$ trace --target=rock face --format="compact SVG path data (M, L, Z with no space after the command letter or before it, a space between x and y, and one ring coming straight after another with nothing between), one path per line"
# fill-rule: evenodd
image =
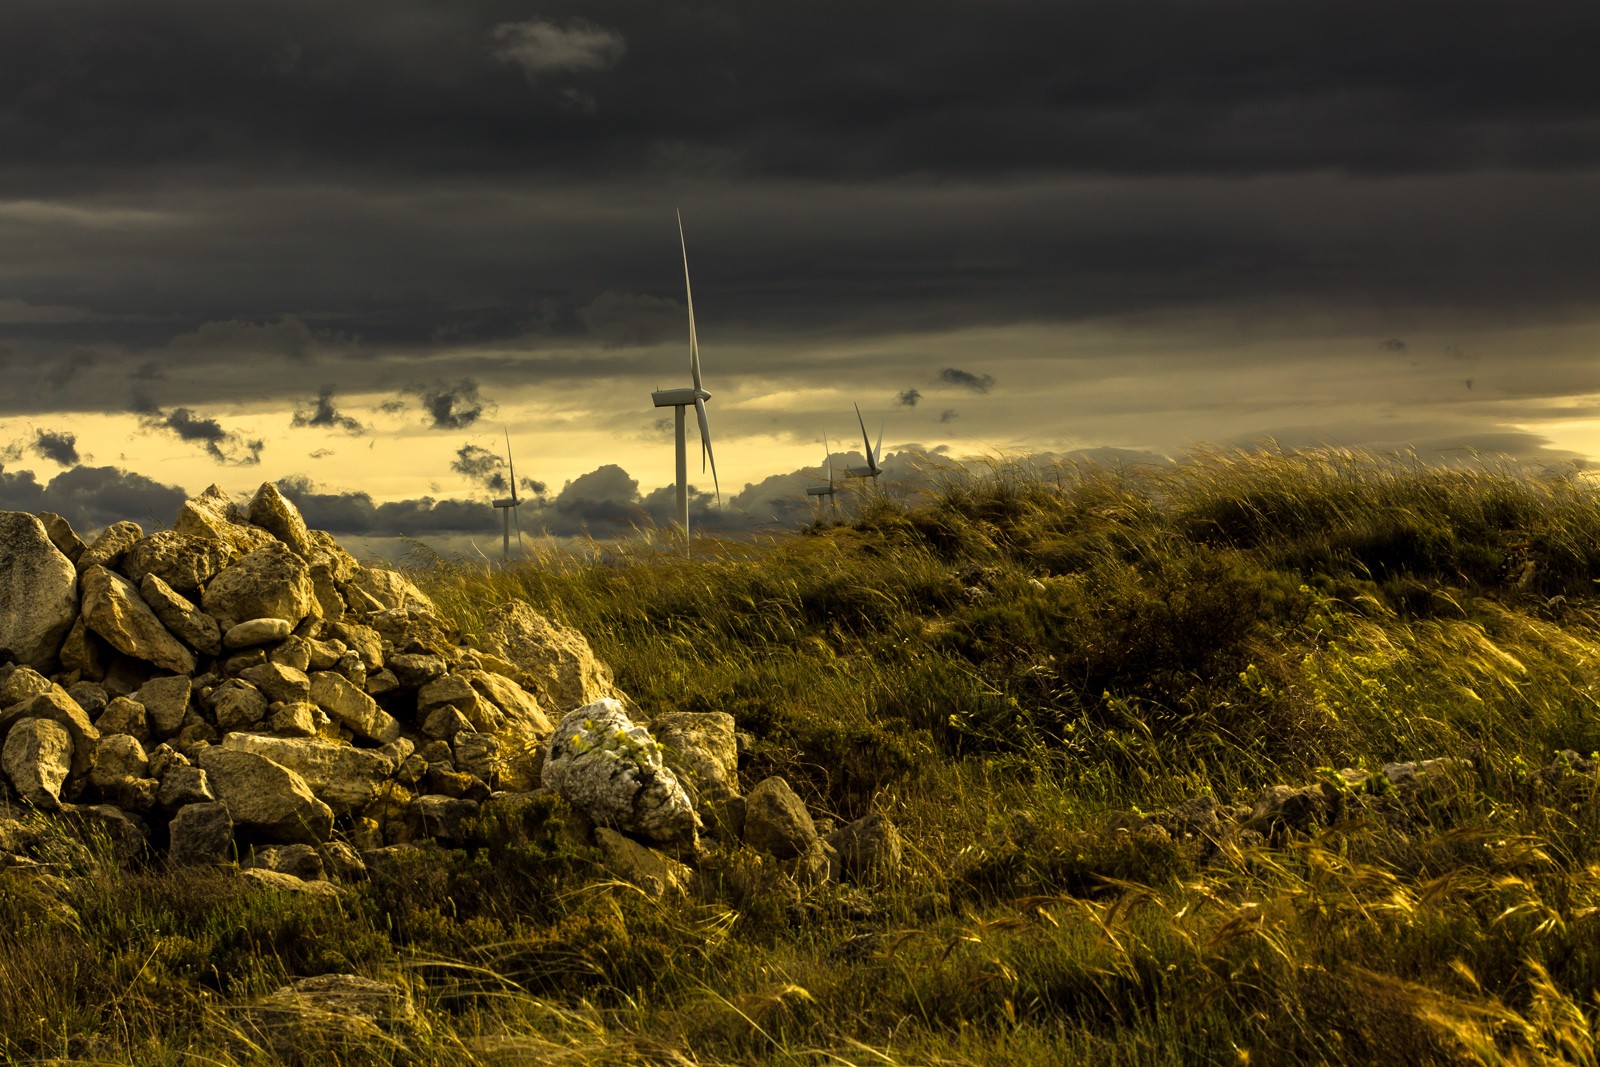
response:
M201 603L205 611L216 619L224 632L244 621L265 618L283 619L293 627L312 612L316 602L307 563L287 545L273 541L250 552L220 572L204 590Z
M44 672L54 670L59 650L78 613L76 571L71 561L55 546L40 519L25 513L0 511L0 655Z
M609 668L596 658L586 639L576 631L548 620L523 601L512 601L492 611L480 639L482 648L515 665L530 678L531 691L541 707L560 714L608 698L618 698Z
M128 579L104 567L96 565L84 570L81 580L83 614L87 626L123 654L178 674L191 674L196 666L195 655L165 628Z
M634 724L616 699L603 699L566 714L548 744L542 782L599 825L634 833L662 842L694 841L701 824L686 793L662 758L662 748L645 729Z

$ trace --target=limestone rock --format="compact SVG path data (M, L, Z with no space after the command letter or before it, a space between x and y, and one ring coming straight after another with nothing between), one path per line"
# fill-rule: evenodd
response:
M144 778L148 775L149 759L144 749L137 739L124 734L102 737L96 749L94 765L90 773L90 781L95 785L103 788L108 787L125 778Z
M385 659L385 666L393 672L399 685L408 688L418 688L446 674L449 669L449 663L441 656L426 654L395 654Z
M36 695L21 703L8 708L0 717L0 733L4 733L12 724L26 718L36 718L52 721L67 731L74 744L71 772L72 776L85 776L92 768L100 736L99 732L82 708L61 687L52 685L49 691Z
M74 563L87 546L73 529L67 519L57 513L49 512L39 512L37 516L44 528L50 540L61 553L70 561Z
M377 670L384 666L385 661L381 635L369 626L346 619L333 624L333 634L351 650L355 652L368 670Z
M371 567L359 567L346 583L369 597L384 609L418 609L437 616L438 612L434 602L405 576L393 570Z
M310 538L308 528L298 508L281 494L275 484L268 482L260 485L249 506L249 521L266 530L309 562L315 547Z
M199 750L197 763L207 774L213 791L226 806L236 827L257 832L277 841L316 843L326 839L331 831L333 813L327 805L316 798L301 776L263 756L233 748L211 746Z
M641 888L650 896L658 899L670 892L684 891L690 883L692 872L687 866L609 828L600 827L595 830L595 841L602 853L604 865L616 876Z
M661 747L647 731L631 722L619 702L607 698L565 714L549 741L543 771L543 783L596 824L635 833L660 842L694 841L701 823L687 794L662 759Z
M191 803L180 808L169 824L169 861L176 865L206 865L223 863L228 860L233 838L233 824L227 805L219 801L205 803Z
M129 548L119 570L131 580L142 585L146 576L155 576L175 592L186 597L195 594L218 573L236 555L220 540L171 530L152 533Z
M37 671L27 666L22 666L10 672L0 684L0 708L10 708L41 694L53 691L58 686Z
M206 699L219 729L225 732L250 729L268 716L269 702L266 696L247 682L240 679L231 679L212 691Z
M295 626L313 610L315 601L306 563L283 543L272 541L248 553L221 571L206 587L202 596L202 608L217 620L224 631L242 621L261 618L279 618Z
M596 658L586 639L577 631L546 619L524 601L513 600L492 611L480 639L481 648L514 664L531 679L526 685L541 707L558 714L602 699L620 697L613 684L610 669Z
M184 674L173 676L164 676L150 679L138 688L133 699L143 706L151 729L155 736L163 738L173 735L180 729L189 710L192 687L191 678Z
M213 656L220 654L222 650L220 629L215 619L205 613L157 574L148 572L140 580L140 594L167 630L192 649Z
M290 874L262 868L246 868L239 871L241 878L257 887L315 897L331 897L336 898L342 895L338 887L324 880L308 881Z
M73 623L60 647L59 658L62 669L69 672L75 672L83 679L98 679L104 677L109 663L115 653L107 643L87 628L84 618L80 615Z
M157 795L157 803L165 809L174 810L190 805L201 804L216 801L216 797L212 791L205 771L189 764L176 764L166 768L165 773L160 776L160 784ZM231 838L231 819L228 832Z
M293 627L288 620L280 618L261 618L242 621L230 627L223 635L222 641L224 650L234 650L263 645L283 640L291 635Z
M69 774L74 756L73 740L67 730L52 720L29 717L16 722L7 734L3 748L0 752L0 764L18 795L29 804L45 810L57 810L60 806L62 788Z
M310 699L311 683L307 675L301 670L271 662L267 662L239 672L238 677L256 687L271 702L304 702Z
M274 541L271 534L261 528L249 526L225 490L214 484L202 493L182 504L173 525L173 531L217 541L223 545L231 558L236 558Z
M408 809L407 821L417 835L458 843L464 842L468 834L468 824L479 814L480 806L476 800L439 795L427 794L415 798Z
M701 800L719 801L738 794L736 724L732 716L722 712L680 712L656 716L650 723L651 734L666 748L668 763L697 793Z
M395 740L400 734L400 724L379 706L374 699L342 676L333 672L315 672L310 677L310 699L335 721L349 728L353 733L381 744Z
M888 873L898 869L902 862L903 846L899 831L889 819L880 813L872 813L841 828L827 837L827 843L836 851L844 876L860 880L879 873Z
M746 843L753 848L767 852L779 859L789 859L806 853L818 836L815 825L803 802L782 777L772 776L757 784L746 796L744 830Z
M468 712L480 731L498 734L525 740L544 740L553 730L553 725L534 697L511 679L486 671L468 669L460 672L460 676L468 682L479 698L477 717Z
M0 661L7 657L45 672L54 671L59 650L78 612L77 576L72 562L53 544L43 524L34 516L19 512L0 512Z
M394 774L396 761L377 751L314 738L284 738L245 733L231 733L223 738L222 747L227 750L245 752L267 759L296 773L316 797L341 814L361 809L378 797L382 783Z
M85 570L80 581L82 592L82 610L87 625L120 652L177 674L192 674L196 665L193 654L165 627L129 581L119 574L96 564Z
M262 869L290 875L305 881L325 880L326 874L319 849L306 844L264 846L253 849L248 861L244 866L250 869Z
M261 999L240 1014L256 1042L282 1062L321 1063L411 1062L414 1058L408 1049L422 1038L425 1028L410 995L402 986L347 974L328 974L296 980ZM304 882L298 891L338 895L338 888L329 882ZM256 880L266 883L265 872L255 871Z
M142 743L150 739L149 717L143 705L127 697L117 697L107 702L99 717L93 721L103 737L114 735L129 735Z
M87 546L75 562L76 568L80 574L90 566L98 565L115 569L133 545L143 538L143 530L136 522L123 520L106 527Z

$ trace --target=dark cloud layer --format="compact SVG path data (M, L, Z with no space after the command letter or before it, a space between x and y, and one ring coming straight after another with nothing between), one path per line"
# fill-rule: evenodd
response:
M42 485L32 470L7 471L0 467L0 509L36 513L49 510L65 517L80 534L93 533L119 520L134 520L147 530L169 527L186 495L180 488L159 483L146 477L115 468L78 466L63 472Z

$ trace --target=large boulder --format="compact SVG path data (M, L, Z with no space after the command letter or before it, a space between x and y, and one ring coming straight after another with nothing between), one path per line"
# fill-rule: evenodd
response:
M140 580L140 595L168 631L192 649L213 656L220 654L222 650L220 629L215 619L201 610L156 573L145 573Z
M228 547L216 539L168 530L151 534L129 548L119 569L133 582L142 583L147 575L154 575L177 593L187 596L196 593L219 572L233 557Z
M74 563L80 574L90 566L98 565L116 569L130 549L144 537L142 528L135 522L123 520L106 527L87 546Z
M85 776L92 767L100 733L81 706L62 687L52 684L50 689L6 708L0 715L0 734L6 733L14 723L30 718L52 721L68 732L75 746L71 769L73 776Z
M375 700L341 675L330 671L312 672L309 678L309 698L331 718L358 736L382 744L387 744L400 736L400 724L379 706Z
M233 825L227 805L219 801L186 804L180 808L169 824L170 841L168 854L170 862L177 865L211 865L227 862L232 845Z
M565 714L549 741L541 781L596 824L638 834L660 842L695 841L701 823L688 796L663 760L661 747L645 729L633 723L617 700L604 699Z
M223 545L230 558L236 558L264 545L275 542L272 535L259 527L250 526L224 489L214 483L200 494L181 505L173 526L174 531L216 541Z
M215 618L224 632L240 622L261 618L279 618L295 625L313 611L316 602L306 562L285 545L275 540L250 552L220 572L203 591L202 600L203 609Z
M0 655L48 673L56 668L59 650L78 613L77 576L72 562L55 546L41 521L33 516L22 512L0 512Z
M437 609L433 601L405 576L390 569L370 567L359 567L346 583L347 588L354 588L380 606L380 610L405 609L414 609L437 615Z
M52 720L39 718L23 718L11 728L0 751L0 764L18 795L29 804L45 810L54 810L60 807L62 788L69 775L74 755L73 741L67 730Z
M562 713L604 699L621 697L613 684L610 669L596 657L582 633L551 621L520 600L512 600L491 612L478 642L483 649L517 666L527 677L525 684L541 706L553 713Z
M544 740L553 732L554 725L532 695L511 679L488 671L468 669L458 673L467 682L478 697L475 724L478 730L520 740Z
M275 484L267 481L259 487L249 506L249 521L266 530L309 562L312 558L315 547L304 519L296 506L282 495Z
M102 566L94 565L85 570L81 576L82 610L87 626L123 654L178 674L192 674L196 665L194 654L164 626L130 581L121 575Z
M316 797L326 803L338 814L359 810L377 798L381 787L395 772L395 761L380 751L312 738L280 738L248 733L231 733L222 739L223 749L252 753L298 774Z
M301 776L261 755L232 748L209 746L199 750L196 763L205 771L212 790L225 805L235 826L277 841L315 844L327 839L331 831L333 814L329 806L317 798Z

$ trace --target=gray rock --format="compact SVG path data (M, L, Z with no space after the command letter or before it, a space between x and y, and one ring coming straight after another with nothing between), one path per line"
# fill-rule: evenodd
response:
M169 824L169 861L176 865L211 865L228 862L233 836L233 824L227 805L218 801L205 803L191 803L180 808Z
M256 832L276 841L315 843L326 840L331 830L333 814L330 808L315 796L301 776L260 755L235 748L209 746L198 751L196 761L207 774L213 791L227 807L236 827Z
M447 704L428 711L419 728L426 738L448 741L453 740L459 732L474 730L474 724L463 715L452 705Z
M19 512L0 512L0 661L7 657L46 673L56 669L59 650L78 613L77 574L72 562L53 544L43 524L34 516Z
M120 569L128 578L142 587L146 576L154 576L170 589L185 597L195 594L236 556L231 549L216 539L168 530L151 534L132 546L123 559Z
M104 687L97 682L79 681L67 687L67 693L91 718L98 717L106 708L110 698Z
M248 860L243 866L254 869L263 869L291 875L304 881L325 880L326 874L319 849L306 844L264 846L253 849Z
M120 734L131 736L142 743L150 739L150 731L147 713L143 705L127 697L117 697L107 702L104 709L95 721L95 725L103 737Z
M400 733L399 723L379 706L373 698L338 674L331 672L315 672L310 677L310 699L332 719L351 730L356 735L383 744L394 740Z
M465 842L468 832L468 824L479 814L480 804L474 800L440 795L428 794L416 797L408 808L407 821L419 836L430 837L456 843Z
M563 712L606 698L621 697L612 681L610 669L595 656L586 639L575 630L546 619L525 602L513 599L490 613L480 640L481 648L515 665L529 679L523 683L541 707L554 713Z
M793 858L808 852L818 836L814 823L803 802L782 777L774 775L758 783L746 796L744 830L746 843L757 850L768 852L780 860Z
M381 696L401 688L399 681L392 671L382 669L377 671L368 673L363 687L365 692L374 697Z
M187 647L166 629L132 584L119 574L98 565L87 568L81 576L82 610L87 625L121 653L177 674L192 674L196 665L194 657Z
M80 574L89 567L97 565L115 569L131 547L144 537L143 530L136 522L124 520L107 527L89 543L76 561L76 569Z
M701 800L720 801L739 794L737 769L738 763L735 722L731 715L721 712L681 712L656 716L650 723L651 733L666 749L668 763L695 791Z
M244 733L229 733L222 741L223 749L251 753L295 772L315 796L340 814L359 810L377 798L384 783L395 773L396 761L381 752L314 738L286 738Z
M73 739L66 729L52 720L28 717L17 721L7 734L0 756L0 764L18 795L29 804L46 811L60 808L62 789L69 775L74 757Z
M120 865L125 867L142 860L148 848L148 832L142 821L115 805L109 804L64 806L65 821L79 836L95 839L109 846L112 858Z
M90 773L90 782L99 787L106 788L125 778L143 779L148 775L149 759L143 747L138 740L124 733L102 737L96 749L94 765Z
M523 741L542 741L552 733L553 725L534 697L511 679L483 670L466 669L459 672L459 676L468 682L478 697L476 712L465 711L480 732L492 733Z
M479 698L476 691L466 678L456 675L446 675L428 682L418 690L417 699L418 714L420 718L433 709L447 704L453 706L471 721L475 721L474 713L478 711Z
M222 636L223 648L227 650L234 650L263 645L283 640L291 635L293 627L287 619L279 618L261 618L242 621L230 627Z
M313 610L315 602L306 563L287 546L275 540L248 553L221 571L206 587L202 595L202 606L225 631L242 621L263 618L279 618L295 626Z
M468 774L493 787L497 782L502 761L500 742L494 735L467 731L461 731L456 734L453 741L454 765L458 771Z
M367 869L358 852L350 845L342 841L330 841L320 847L319 851L324 869L330 878L345 882L364 881L367 876Z
M239 873L242 880L259 888L280 892L313 897L336 898L342 895L338 887L324 880L308 881L286 873L260 868L243 868Z
M685 791L662 759L661 747L647 731L631 722L619 702L607 698L565 714L550 740L543 768L543 783L596 824L640 835L659 842L694 841L701 824Z
M308 561L313 557L316 546L310 537L308 527L297 507L280 493L275 483L266 482L259 487L249 506L249 521L264 529Z
M231 679L214 689L207 700L218 728L225 733L232 731L250 729L267 717L269 706L267 697L248 683L239 679Z
M841 828L828 836L827 842L836 852L843 873L846 877L863 880L875 874L891 873L900 867L903 857L903 843L898 830L888 818L879 813L872 813Z
M189 710L192 687L191 678L186 674L152 678L142 684L132 698L143 706L153 735L160 738L170 737L180 729Z
M61 645L59 656L61 666L64 671L77 673L82 679L98 680L104 677L110 662L116 654L109 644L89 630L81 614L73 623Z
M448 673L449 665L442 656L426 654L398 654L388 657L384 664L393 672L399 684L407 688L417 688Z
M141 596L167 630L189 647L197 651L214 656L222 652L221 632L216 620L204 612L155 573L146 573L140 580Z

